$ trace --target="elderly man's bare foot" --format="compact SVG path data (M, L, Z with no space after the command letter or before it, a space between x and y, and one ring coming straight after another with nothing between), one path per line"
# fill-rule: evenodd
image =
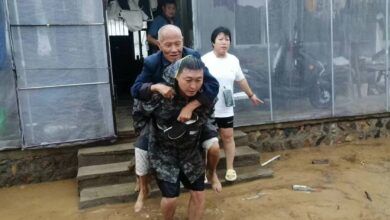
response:
M134 212L137 213L141 211L143 207L143 200L137 200L134 206Z
M213 172L208 172L207 177L208 181L210 181L212 188L215 192L220 193L222 191L222 187L221 182L220 182L218 177L215 171Z
M147 198L149 194L148 190L146 190L146 192L141 190L138 195L137 200L134 206L134 212L136 212L136 213L141 211L144 205L144 202Z

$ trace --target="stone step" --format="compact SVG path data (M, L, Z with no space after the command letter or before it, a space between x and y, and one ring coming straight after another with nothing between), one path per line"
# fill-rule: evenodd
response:
M95 147L80 149L78 152L78 166L81 167L95 165L111 163L126 161L130 160L131 157L134 153L134 138L127 140L130 142L122 141L118 141L116 144L112 145L103 146ZM236 147L244 146L248 145L248 135L240 130L235 130L234 135Z
M236 147L244 146L248 145L249 140L248 138L248 134L240 130L234 129L234 138Z
M122 131L118 131L118 141L123 143L127 140L134 141L134 140L137 136L134 130L120 130ZM238 139L243 138L244 144L245 146L246 144L247 138L247 134L244 132L240 130L236 129L234 129L234 135L235 139L238 138ZM240 144L239 146L241 146Z
M137 136L135 132L133 131L135 130L124 130L126 131L120 130L122 131L118 131L118 141L123 142L127 141L125 140L129 140L133 141Z
M240 130L234 130L234 134L233 132L236 147L247 146L249 143L249 139L247 133L244 132ZM219 143L221 147L223 146L221 138L219 136Z
M81 167L78 170L77 178L79 191L87 187L93 187L106 185L113 184L123 183L133 181L135 180L134 169L135 161L134 163L134 157L129 161L98 165L96 165Z
M129 156L130 160L122 162L102 164L98 165L85 166L79 167L77 178L80 191L86 187L99 186L110 184L124 183L135 179L134 172L134 164L135 166L134 156ZM236 149L236 154L234 162L234 166L237 167L247 166L259 164L260 154L255 150L247 146L243 146ZM221 149L220 154L220 160L218 165L218 169L225 169L226 165L226 159L225 154L223 149ZM104 155L107 149L98 151L95 149L85 153L96 155Z
M113 163L118 162L129 161L133 157L134 153L134 147L133 143L123 143L121 144L117 144L105 146L95 147L80 149L78 152L78 167L82 167L101 164Z
M240 147L236 147L236 154L234 160L234 167L240 167L245 166L258 165L260 162L260 153L257 151L248 146L242 146ZM221 149L220 152L220 159L218 165L218 169L225 169L226 167L226 158L225 153L223 149Z
M133 142L135 141L137 137L134 131L130 130L128 131L119 131L118 134L118 138L116 142L116 143L121 144ZM236 145L237 146L243 146L248 145L248 134L238 129L234 129L234 137Z
M257 179L270 178L273 176L273 171L269 168L261 167L261 165L251 165L253 166L235 167L235 168L237 175L237 180L233 182L226 181L224 178L225 174L225 170L218 170L217 172L221 182L223 186L226 186L241 183L252 181Z
M124 203L136 198L136 194L134 191L135 185L135 181L132 182L119 184L85 188L80 191L80 197L79 208L81 209L93 207L106 204Z
M106 204L122 203L130 201L135 201L137 194L134 190L135 186L135 182L128 183L119 184L96 187L91 187L81 190L80 195L80 201L79 205L80 209L88 208ZM237 167L236 169L238 176L237 180L234 182L228 182L223 179L224 172L219 172L218 175L220 178L222 185L225 186L256 180L257 179L268 178L272 177L273 173L271 169L267 168L263 168L258 165L254 166L242 167ZM157 187L152 188L151 197L159 196L160 194ZM206 184L206 188L210 189L210 184Z

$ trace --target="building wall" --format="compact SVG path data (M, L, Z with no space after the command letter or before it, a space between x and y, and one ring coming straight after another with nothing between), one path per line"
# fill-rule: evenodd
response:
M327 146L375 138L388 138L390 135L390 114L383 115L374 115L369 117L351 118L342 118L327 120L308 121L267 125L259 126L254 126L242 128L242 130L247 132L249 136L249 141L251 146L261 152L266 152L309 147Z
M51 181L74 178L77 174L77 147L72 148L56 149L24 150L25 151L13 150L5 151L0 153L0 187L4 187L16 185Z

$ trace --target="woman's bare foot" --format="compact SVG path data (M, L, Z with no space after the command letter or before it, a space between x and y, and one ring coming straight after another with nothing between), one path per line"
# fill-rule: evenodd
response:
M222 190L222 186L216 173L216 171L212 172L208 172L207 177L208 181L212 181L210 182L212 187L212 188L215 192L220 193Z

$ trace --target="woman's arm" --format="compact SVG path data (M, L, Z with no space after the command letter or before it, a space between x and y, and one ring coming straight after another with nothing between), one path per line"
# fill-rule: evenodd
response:
M264 103L261 99L259 99L256 95L251 89L246 79L241 79L243 80L238 81L240 87L242 91L244 91L247 95L250 100L254 105L258 105Z

